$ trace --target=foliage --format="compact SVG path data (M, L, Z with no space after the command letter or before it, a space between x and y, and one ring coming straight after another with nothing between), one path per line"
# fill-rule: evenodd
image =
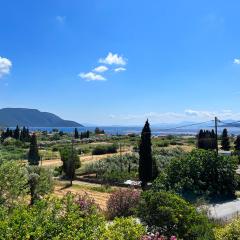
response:
M238 218L234 220L230 223L223 227L220 227L215 230L215 236L216 240L236 240L240 239L240 219Z
M222 135L221 148L222 149L228 151L230 150L230 142L227 129L225 128L223 131Z
M15 204L19 204L24 197L26 196L28 191L29 191L28 184L28 173L24 165L20 164L15 161L4 161L0 163L0 204L5 206L9 208L14 206Z
M240 136L239 134L234 142L234 149L237 153L238 152L240 151Z
M10 240L15 239L15 240L26 239L58 239L81 240L93 240L100 239L105 229L105 221L102 215L97 211L87 214L81 210L80 206L76 201L73 195L69 194L61 199L53 198L45 199L37 202L29 208L29 207L20 205L14 209L11 213L7 214L2 207L0 210L0 239Z
M113 193L112 193L107 203L107 214L110 219L114 219L116 217L127 217L133 215L135 211L135 209L139 201L140 196L140 192L138 190L128 189L121 189L117 191Z
M31 204L32 204L37 200L38 200L45 195L53 191L53 187L54 187L53 183L52 172L50 169L43 168L36 166L28 166L29 179L28 184L29 182L29 186L31 198Z
M195 150L190 153L177 158L174 158L156 180L153 185L153 189L157 191L162 189L168 191L170 190L178 193L191 200L192 197L202 196L205 195L206 197L215 198L219 197L222 198L231 198L235 196L235 192L237 185L236 177L237 161L236 157L228 156L217 156L215 152L202 150Z
M86 193L85 195L81 195L77 196L76 204L78 204L80 208L81 211L85 214L90 214L95 212L98 207L95 202L94 199L90 198L88 194Z
M145 232L145 228L139 223L134 219L129 217L130 218L116 218L112 223L108 225L106 230L101 237L100 240L138 240L143 236Z
M207 130L202 130L202 128L199 132L199 134L197 136L197 146L199 149L212 150L217 148L216 134L215 134L214 130L211 131Z
M34 133L31 137L30 143L30 147L28 155L28 159L29 165L39 165L40 157L38 150L37 139L36 135Z
M67 178L71 178L71 179L75 177L75 173L76 169L80 168L81 164L80 159L76 150L76 149L68 147L65 147L60 150L61 159L63 163L63 164L62 168L64 173Z
M148 120L147 120L142 130L141 137L141 139L139 147L139 180L141 181L142 185L143 189L149 181L153 180L153 163L152 152L151 145L152 147L151 140L151 131Z
M119 156L107 157L107 158L97 162L86 165L84 171L86 173L96 173L97 178L103 180L116 182L128 179L136 178L137 173L138 169L138 160L137 156L133 155L122 155L124 156Z
M113 144L111 145L98 145L92 150L92 154L95 155L99 155L113 153L117 153L117 145Z
M195 208L178 196L171 193L163 192L146 191L142 193L140 201L138 208L138 215L143 222L147 224L150 230L157 231L165 236L170 237L173 235L181 239L206 239L214 239L210 224L205 216L197 212Z

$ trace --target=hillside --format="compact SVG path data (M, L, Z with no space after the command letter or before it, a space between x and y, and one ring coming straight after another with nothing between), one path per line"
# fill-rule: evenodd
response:
M45 112L39 112L41 111L35 109L17 108L2 108L4 109L0 109L0 126L7 126L12 127L17 125L21 126L34 127L81 127L82 125L76 122L67 120L64 120L57 116L51 113Z

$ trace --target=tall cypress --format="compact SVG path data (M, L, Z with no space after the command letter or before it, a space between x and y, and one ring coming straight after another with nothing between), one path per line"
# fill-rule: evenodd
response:
M28 155L28 159L29 165L39 165L40 158L38 150L37 142L37 138L35 134L34 133L31 137L30 143L30 147Z
M76 139L80 138L79 137L78 129L76 127L74 133L74 138Z
M230 142L227 129L225 128L223 131L222 135L221 148L222 150L229 151L230 149Z
M19 140L20 136L20 130L18 125L17 124L15 131L14 129L13 137L17 140Z
M147 120L142 130L141 134L141 138L139 148L139 178L142 184L142 188L145 188L147 184L147 182L151 181L153 178L153 161L152 157L151 140L151 132L148 120Z
M240 135L238 135L234 143L234 150L236 151L240 151Z

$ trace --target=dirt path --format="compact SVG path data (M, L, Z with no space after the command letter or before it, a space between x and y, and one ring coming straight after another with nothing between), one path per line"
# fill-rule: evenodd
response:
M93 162L101 160L105 158L114 156L118 156L121 154L119 153L115 153L113 154L95 155L80 156L80 158L82 165ZM53 167L61 166L62 165L62 161L59 159L54 159L52 160L43 160L42 162L42 166ZM122 155L131 154L131 151L126 151L121 153Z
M95 200L96 204L98 204L102 210L106 210L106 208L107 202L110 196L110 193L100 192L89 190L85 188L82 188L74 186L66 188L65 188L62 186L57 185L54 190L54 194L60 197L61 197L67 193L70 192L74 194L78 194L82 195L87 194L92 198Z

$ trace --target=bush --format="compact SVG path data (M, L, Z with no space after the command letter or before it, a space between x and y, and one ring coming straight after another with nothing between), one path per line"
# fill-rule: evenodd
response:
M229 224L226 225L226 226L219 228L218 227L215 231L215 236L216 240L236 240L234 239L238 240L240 235L240 219L237 219L235 220Z
M106 230L102 236L101 236L100 240L138 240L143 236L145 232L145 228L133 218L117 218L110 224L109 224Z
M99 155L113 153L117 153L117 146L113 144L114 145L99 145L95 147L92 151L92 154L95 155Z
M138 215L142 221L148 225L150 230L154 232L158 232L163 235L167 237L171 237L173 235L181 239L202 239L206 240L215 239L209 223L206 217L200 213L198 213L194 207L193 207L183 199L176 195L165 192L159 192L147 191L142 193L139 204L138 209Z
M107 214L109 218L109 219L113 219L116 217L127 217L133 215L135 211L135 209L139 201L140 196L140 192L137 190L128 189L124 190L121 189L117 191L113 193L112 193L107 203Z
M215 152L202 150L195 150L190 153L173 159L156 180L153 185L153 189L157 191L162 190L177 192L189 200L193 200L197 197L204 196L214 199L219 198L223 199L232 198L235 196L235 191L237 187L236 168L237 170L237 160L235 157L227 156L217 156Z
M3 208L0 208L0 239L4 239L9 240L13 239L17 240L26 239L64 239L73 240L100 239L105 230L106 223L102 215L98 212L87 214L84 212L76 201L74 195L69 194L60 199L58 198L49 198L37 202L30 208L27 206L20 205L8 214Z

